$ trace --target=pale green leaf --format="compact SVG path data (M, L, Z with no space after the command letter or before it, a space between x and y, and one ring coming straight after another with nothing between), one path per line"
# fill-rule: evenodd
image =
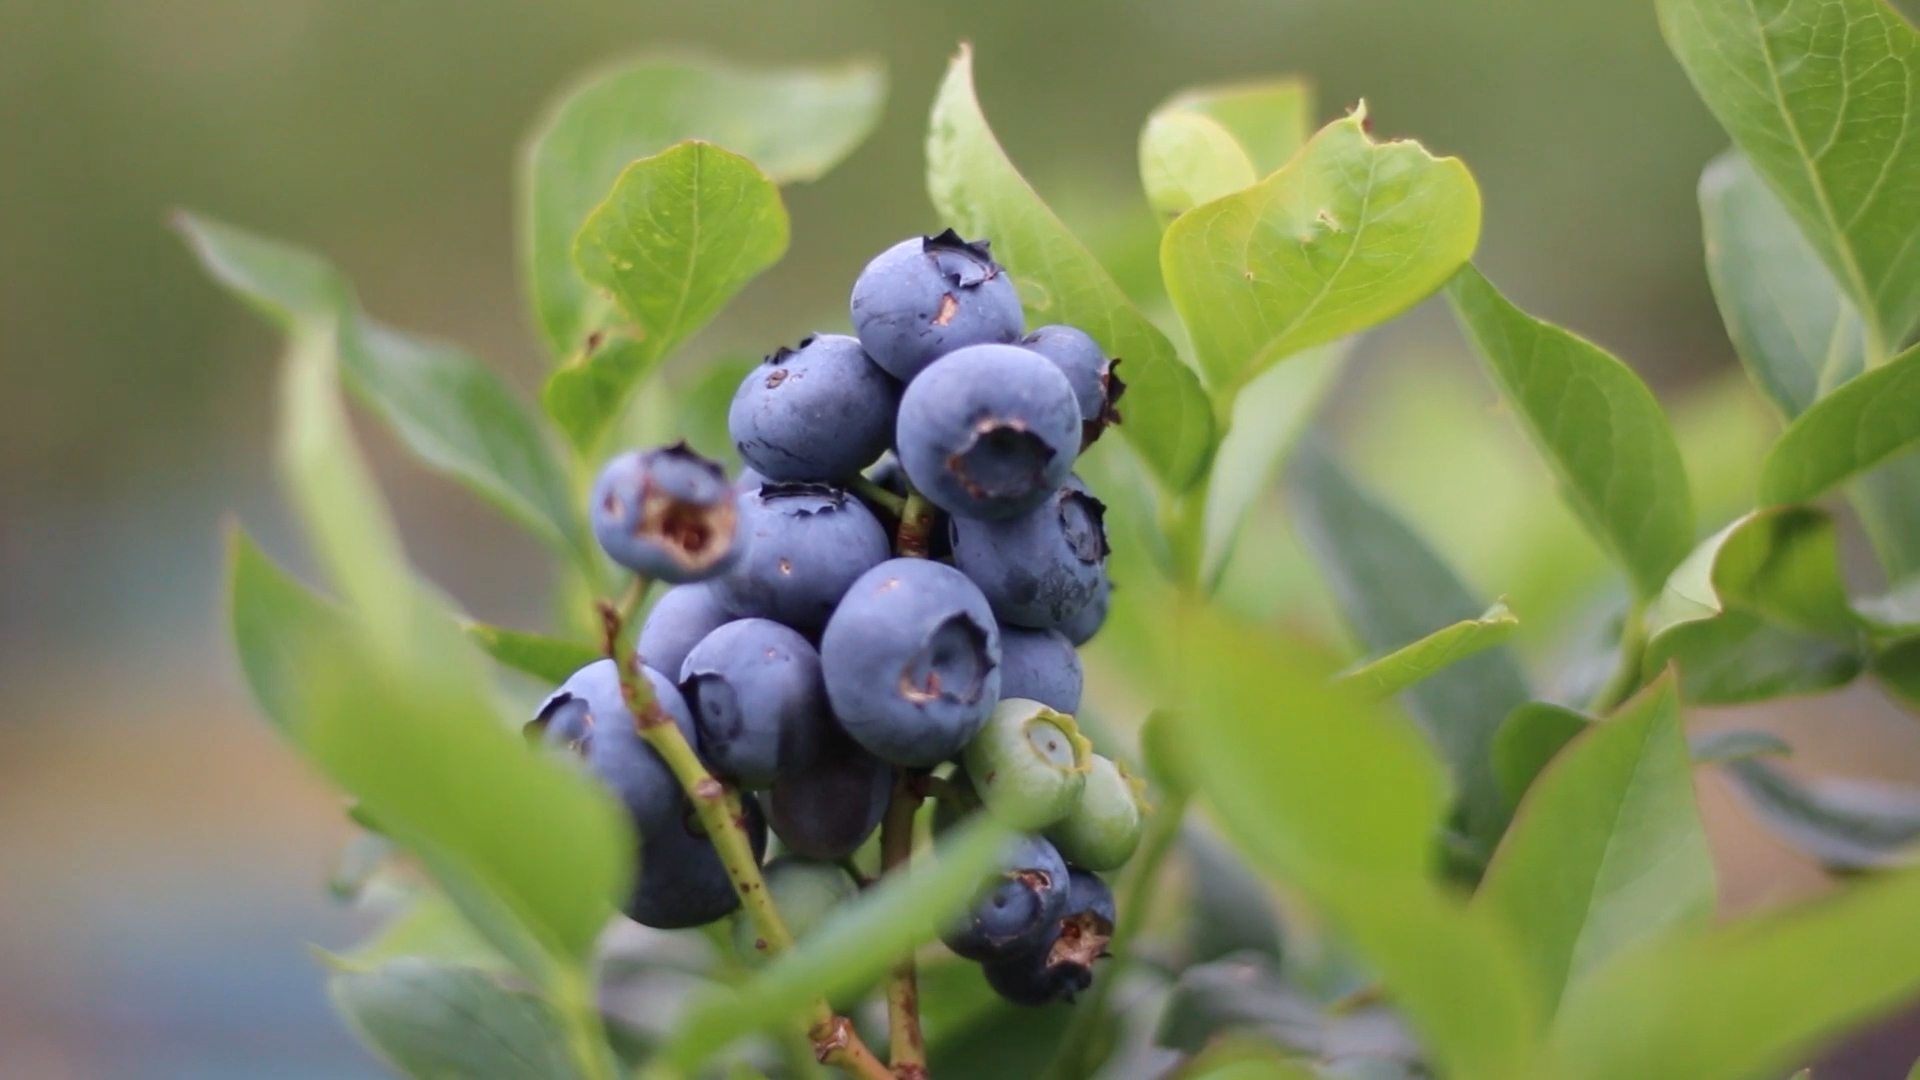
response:
M1518 706L1503 720L1494 736L1491 752L1495 776L1507 807L1515 808L1539 775L1557 755L1592 723L1591 719L1576 711L1547 702L1533 701Z
M1365 132L1363 109L1322 129L1285 167L1251 188L1190 210L1170 226L1162 240L1161 264L1169 295L1191 338L1196 358L1216 401L1226 402L1254 376L1287 356L1385 322L1435 291L1471 256L1478 236L1481 204L1472 176L1456 158L1435 158L1413 141L1374 142Z
M463 628L470 640L503 666L557 687L580 669L603 657L600 650L580 642L515 631L476 622L465 622Z
M368 972L402 958L424 959L476 969L499 971L511 970L505 959L475 932L453 905L433 892L421 890L408 897L404 905L370 938L342 954L323 954L328 966L336 971Z
M1169 220L1196 206L1252 186L1257 178L1245 151L1224 126L1207 116L1190 110L1160 110L1151 115L1142 131L1139 149L1139 165L1144 189L1153 210Z
M429 466L446 473L562 551L584 559L591 545L585 538L583 518L544 434L503 380L460 349L396 332L367 317L355 301L350 286L333 266L309 252L195 215L179 214L174 221L211 276L290 333L303 335L331 326L341 374L349 390L394 430L408 450Z
M1727 330L1749 375L1788 419L1798 416L1824 394L1860 373L1864 363L1863 327L1857 312L1779 202L1737 149L1717 157L1702 174L1699 187L1708 273Z
M964 47L952 62L933 106L927 142L929 196L944 222L968 236L992 241L994 257L1008 269L1018 285L1030 324L1068 323L1085 331L1122 364L1117 370L1128 385L1119 430L1163 487L1179 493L1200 481L1215 443L1214 418L1210 404L1194 373L1181 362L1169 340L1132 305L1113 278L1046 205L1008 159L987 124L974 93L970 50Z
M867 61L812 68L747 67L698 57L662 57L631 60L593 75L563 95L535 133L527 149L517 194L522 264L537 324L555 357L567 361L584 351L589 335L604 328L608 305L577 276L572 259L573 241L588 213L603 201L623 168L689 138L710 141L750 160L776 183L814 180L828 172L864 140L880 117L887 86L881 67Z
M705 324L750 280L779 260L788 244L789 219L775 184L748 159L708 143L689 140L634 163L621 172L605 200L588 217L575 241L574 260L583 279L611 299L620 317L590 332L595 343L552 374L542 394L548 412L581 452L592 450L644 376L674 347Z
M1830 869L1838 871L1865 870L1912 864L1920 853L1920 789L1875 782L1837 778L1800 779L1768 763L1754 760L1728 762L1726 774L1766 828Z
M1675 571L1646 615L1648 671L1677 663L1686 699L1699 702L1731 703L1820 690L1849 682L1866 663L1863 638L1840 577L1832 522L1824 513L1808 507L1780 507L1749 513L1699 545Z
M1743 1080L1785 1071L1821 1042L1895 1009L1920 989L1920 936L1912 932L1914 911L1920 910L1920 873L1907 873L1851 887L1840 895L1790 910L1751 917L1683 941L1660 943L1622 957L1596 972L1569 995L1552 1030L1550 1062L1536 1074L1566 1080Z
M1331 589L1342 614L1367 653L1388 655L1454 623L1480 618L1487 608L1400 517L1358 486L1317 443L1308 440L1296 449L1289 478L1289 492L1297 529ZM1401 699L1450 767L1468 834L1489 854L1505 823L1508 805L1493 774L1492 741L1503 719L1531 696L1525 677L1511 651L1495 646L1409 687Z
M1497 603L1477 618L1451 624L1342 676L1378 698L1391 696L1462 660L1506 641L1519 624L1518 618L1502 603Z
M1857 478L1849 487L1850 499L1889 580L1897 582L1920 579L1920 449L1902 452Z
M329 997L350 1028L369 1049L400 1073L421 1080L572 1080L579 1075L567 1057L562 1030L545 1002L531 993L508 986L495 973L416 958L397 958L371 970L342 973L329 980Z
M1306 81L1294 77L1196 87L1179 93L1158 109L1155 114L1183 111L1206 116L1224 127L1243 149L1258 177L1266 177L1286 164L1307 141L1312 132L1313 89Z
M1703 923L1714 912L1715 884L1711 858L1695 798L1677 691L1671 678L1662 678L1568 746L1533 784L1492 861L1474 899L1511 927L1535 974L1547 1013L1553 1012L1570 987L1613 956L1636 945Z
M1497 386L1560 483L1562 495L1605 551L1623 569L1636 595L1647 599L1657 593L1692 545L1694 524L1687 476L1675 437L1651 391L1628 367L1598 347L1566 331L1526 315L1504 297L1470 265L1455 276L1448 290L1455 314Z
M1664 35L1703 98L1868 321L1868 356L1886 355L1920 320L1920 139L1911 130L1920 114L1920 36L1885 0L1659 0L1658 10Z
M1920 346L1915 346L1880 367L1868 371L1835 390L1793 421L1766 455L1759 484L1759 500L1764 506L1810 501L1836 485L1879 464L1920 441Z

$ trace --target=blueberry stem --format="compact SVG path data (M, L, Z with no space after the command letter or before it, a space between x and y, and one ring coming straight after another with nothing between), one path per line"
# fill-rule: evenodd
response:
M567 1053L579 1075L585 1080L613 1080L621 1074L611 1055L604 1028L588 978L577 969L561 972L550 990L553 1006L560 1019Z
M926 558L928 554L928 543L935 520L935 507L916 490L909 487L900 518L895 540L895 553L902 557Z
M917 972L913 955L909 953L893 969L888 978L886 991L889 1019L889 1057L893 1076L899 1080L927 1080L926 1053L918 1010ZM922 800L917 778L906 769L896 767L891 797L881 825L881 852L883 873L904 872L911 862L915 814Z
M856 476L847 482L848 490L864 501L878 506L890 516L897 520L901 518L907 506L907 499L890 491L864 476Z
M623 700L636 720L638 733L669 767L688 796L766 953L771 957L792 948L793 940L767 889L746 828L746 819L737 791L712 776L671 718L660 708L640 670L633 642L636 620L624 617L613 602L600 602L605 654L616 662ZM815 1001L807 1032L817 1060L875 1080L891 1080L891 1075L879 1062L844 1017L837 1016L823 998ZM643 595L648 582L636 575L633 590Z

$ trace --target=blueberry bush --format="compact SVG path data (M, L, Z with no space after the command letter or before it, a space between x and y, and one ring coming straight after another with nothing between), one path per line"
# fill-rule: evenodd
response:
M994 141L961 49L930 110L926 182L938 225L845 268L849 322L738 365L681 348L789 244L782 185L819 178L876 123L885 81L871 65L766 72L693 59L638 59L566 93L529 142L519 189L520 260L534 324L554 359L536 408L465 351L381 324L321 257L194 215L178 225L211 274L287 332L278 464L325 590L309 589L234 530L228 601L239 666L266 716L346 797L363 834L343 856L333 888L384 917L372 939L323 963L347 1026L397 1072L421 1078L806 1077L1300 1077L1703 1080L1785 1077L1831 1039L1920 994L1920 795L1781 768L1788 745L1761 731L1686 736L1683 709L1823 692L1863 679L1920 709L1920 348L1920 104L1920 37L1884 0L1658 0L1670 48L1734 144L1700 179L1706 266L1739 359L1784 423L1737 505L1702 497L1664 406L1626 363L1515 306L1474 264L1481 197L1465 162L1373 135L1363 103L1314 131L1311 89L1294 79L1197 88L1156 109L1140 135L1140 179L1159 228L1157 261L1120 279L1037 195ZM1612 574L1578 633L1523 658L1514 636L1528 611L1476 595L1313 423L1352 340L1438 293ZM474 623L412 567L348 425L348 395L425 465L452 478L546 543L559 580L553 623L538 633ZM1762 823L1849 878L1821 902L1722 921L1692 773L1719 769ZM1358 645L1325 639L1283 608L1252 617L1229 583L1275 553L1268 503L1284 513ZM1884 577L1865 589L1840 576L1840 525L1859 521Z

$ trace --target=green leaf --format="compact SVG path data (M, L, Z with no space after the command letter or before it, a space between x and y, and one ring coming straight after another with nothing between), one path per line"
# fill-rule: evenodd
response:
M929 195L944 222L968 235L992 240L994 257L1009 269L1020 289L1029 323L1069 323L1090 334L1109 356L1121 358L1120 373L1128 385L1119 430L1163 487L1178 493L1200 481L1215 443L1213 410L1195 375L1180 360L1168 339L1132 305L1113 278L1038 196L1005 155L983 116L974 92L970 50L964 46L951 64L933 107L927 143Z
M528 752L518 736L497 721L471 670L439 652L444 643L462 644L449 620L440 631L423 615L402 652L370 635L361 617L320 600L271 563L243 534L235 533L229 562L230 616L242 671L258 702L287 738L341 789L358 799L389 835L416 855L478 930L537 979L550 974L554 962L585 962L598 933L627 890L632 848L624 816L604 792L561 763Z
M1155 113L1186 112L1205 116L1223 126L1243 149L1257 176L1265 178L1285 165L1307 141L1312 131L1313 89L1306 81L1294 77L1198 87L1179 93Z
M1461 270L1447 289L1458 321L1535 445L1559 480L1562 495L1603 549L1624 570L1637 597L1654 597L1691 547L1694 529L1688 480L1675 437L1652 393L1631 369L1596 346L1564 330L1525 315L1470 266Z
M988 991L993 1000L986 1014L951 1036L929 1043L927 1075L945 1080L1001 1080L1008 1077L1042 1077L1058 1052L1076 1011L1069 1009L1037 1009L1007 1004Z
M1699 191L1709 277L1731 340L1751 378L1789 419L1801 414L1823 395L1861 372L1864 362L1864 330L1859 315L1788 214L1739 151L1731 149L1714 160L1702 174Z
M1419 1049L1383 1005L1325 1007L1285 980L1265 958L1253 954L1189 967L1180 973L1161 1013L1155 1043L1188 1054L1199 1054L1223 1040L1249 1040L1255 1035L1325 1067L1327 1076L1379 1075L1372 1070L1395 1067L1394 1076L1418 1069Z
M469 926L459 911L440 895L423 890L414 893L398 911L370 938L343 954L324 954L330 969L343 972L370 972L398 959L425 959L467 968L494 971L510 971L509 963Z
M1502 602L1497 602L1479 617L1454 623L1342 676L1375 697L1390 697L1456 663L1506 641L1519 624L1518 618Z
M1864 643L1840 577L1832 521L1821 511L1805 507L1781 507L1751 512L1701 544L1674 573L1647 614L1647 671L1677 662L1687 700L1708 703L1734 703L1826 689L1849 682L1865 665Z
M1252 186L1258 180L1246 152L1222 124L1203 114L1182 109L1169 110L1164 107L1152 114L1142 132L1139 147L1139 168L1150 206L1166 219L1172 219L1194 207Z
M572 258L574 239L589 212L602 202L623 168L687 139L704 139L749 159L776 183L814 180L827 173L866 138L880 117L886 91L885 74L877 64L861 62L814 68L745 67L699 58L654 57L629 61L596 74L566 92L529 143L517 194L523 267L538 326L555 357L569 360L581 353L589 335L603 328L608 306L577 275Z
M621 318L609 326L592 328L595 344L552 373L542 394L546 409L582 454L593 448L640 381L673 348L708 321L754 277L778 261L788 245L789 220L776 185L748 159L705 142L688 141L633 163L621 172L606 200L590 214L575 241L574 258L582 279L611 298Z
M1726 774L1762 823L1781 838L1835 871L1869 870L1912 863L1920 850L1920 790L1880 783L1833 778L1802 781L1766 762L1740 759L1726 764Z
M1899 454L1861 476L1850 485L1850 498L1889 581L1920 579L1920 450L1910 450Z
M1810 501L1841 482L1867 470L1920 441L1920 345L1859 376L1816 403L1791 424L1765 456L1759 484L1759 499L1763 506Z
M841 909L794 950L779 957L739 988L719 987L692 1002L664 1054L677 1066L689 1070L739 1037L799 1018L816 998L836 999L871 986L898 960L934 938L964 909L978 887L993 871L1010 836L1004 826L982 814L974 823L943 836L937 863L919 865L907 877L892 876Z
M1570 988L1612 956L1640 944L1705 922L1714 911L1715 885L1711 858L1695 798L1677 690L1671 677L1663 677L1567 747L1533 785L1488 868L1473 902L1495 913L1512 928L1536 976L1546 1012L1551 1013Z
M1494 772L1506 806L1517 807L1525 793L1539 775L1560 751L1593 722L1585 715L1555 704L1535 701L1524 703L1511 711L1495 732L1491 750Z
M1214 456L1203 525L1205 541L1202 573L1210 591L1217 588L1236 547L1249 509L1271 490L1283 460L1333 384L1349 348L1345 340L1309 350L1286 364L1267 370L1246 386L1234 401L1232 421Z
M739 462L738 453L730 437L727 417L732 400L740 385L751 371L762 362L755 357L728 357L706 363L677 385L672 396L677 435L703 456L734 466Z
M1900 14L1882 0L1659 0L1658 9L1664 35L1704 101L1740 147L1868 321L1869 356L1883 355L1920 321L1920 246L1911 242L1920 231L1920 141L1911 137L1914 103L1920 96L1920 38Z
M531 676L545 683L558 686L580 669L601 658L600 650L578 642L513 631L476 622L468 622L462 625L467 636L492 658L504 666Z
M329 994L336 1008L365 1046L398 1071L417 1080L570 1080L579 1075L567 1058L562 1031L545 1003L533 994L513 989L489 972L416 958L397 958L375 969L335 975L329 982Z
M1193 209L1172 223L1162 240L1161 264L1169 295L1191 337L1198 362L1217 401L1226 402L1254 376L1285 357L1386 321L1437 290L1472 254L1479 232L1480 199L1471 175L1456 158L1435 158L1414 141L1374 142L1364 131L1364 107L1322 129L1288 165L1253 187Z
M1872 671L1884 688L1911 708L1920 709L1920 638L1909 638L1875 652L1871 662Z
M1567 1080L1744 1080L1786 1070L1824 1040L1894 1009L1920 990L1920 936L1912 932L1913 912L1920 907L1920 873L1908 873L1852 887L1839 895L1794 909L1748 918L1683 941L1662 943L1625 956L1596 972L1569 995L1551 1034L1551 1062L1537 1073Z
M1181 1080L1311 1080L1320 1075L1298 1060L1259 1040L1238 1040L1230 1039L1210 1047L1173 1074Z
M1190 823L1182 829L1181 846L1189 861L1189 892L1185 908L1187 941L1194 961L1203 962L1222 958L1235 953L1261 953L1277 965L1283 958L1282 930L1271 891L1238 857L1211 834Z
M1479 618L1487 609L1404 521L1353 482L1321 446L1309 441L1295 450L1288 487L1299 533L1331 589L1344 617L1367 652L1387 655L1449 625ZM1524 674L1509 650L1496 646L1409 687L1401 699L1449 765L1469 834L1489 853L1505 824L1508 807L1493 773L1491 745L1500 722L1531 696Z
M345 279L331 264L308 252L206 218L182 213L174 221L211 276L290 333L307 333L330 324L339 354L339 368L349 390L395 431L408 450L427 465L449 475L560 550L582 559L591 552L580 507L575 506L564 474L532 417L500 377L457 348L399 333L365 316Z
M1791 754L1791 746L1778 736L1770 732L1744 729L1727 729L1689 737L1689 752L1694 765L1720 764L1771 756L1785 757Z

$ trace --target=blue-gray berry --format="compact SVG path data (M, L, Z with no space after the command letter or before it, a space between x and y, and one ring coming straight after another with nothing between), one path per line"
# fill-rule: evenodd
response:
M643 663L663 673L678 674L687 655L706 636L734 617L720 602L708 581L672 587L663 593L646 615L639 632L636 647Z
M752 618L726 623L702 640L688 655L681 671L681 688L696 723L700 750L716 774L750 788L765 788L782 776L796 774L813 764L832 724L816 650L803 636L788 627L765 619Z
M1020 955L1038 946L1067 912L1070 897L1069 870L1052 845L1040 837L1022 836L1010 842L1001 864L1001 870L963 918L942 936L943 942L958 955L978 962Z
M825 485L769 482L740 496L740 532L748 549L738 564L712 584L721 603L735 615L768 618L807 634L816 634L826 623L846 590L859 576L891 555L890 537L870 510L843 490Z
M1000 691L1002 698L1030 698L1062 713L1073 714L1078 712L1083 690L1083 667L1073 646L1059 631L1030 629L1003 624L1001 628L1002 665Z
M1071 477L1037 508L1016 518L991 521L954 517L949 524L954 564L978 584L1000 622L1034 628L1054 628L1079 613L1092 601L1104 579L1108 546L1104 526L1104 505L1085 490L1077 479Z
M949 229L936 236L911 238L893 246L872 260L855 281L850 300L850 319L863 346L877 364L903 382L911 381L931 362L948 352L971 344L1011 342L1020 336L1024 319L1015 287L988 252L986 242L967 243Z
M868 357L857 338L821 333L802 340L798 349L778 349L745 377L732 400L728 415L729 434L743 461L763 477L780 481L842 481L874 462L891 444L901 385Z
M1049 325L1037 328L1021 339L1020 344L1052 360L1063 372L1074 389L1081 411L1084 444L1091 444L1105 428L1121 421L1116 407L1126 387L1116 372L1119 360L1108 358L1097 342L1078 328L1065 325Z
M771 826L788 851L805 858L830 861L845 858L857 851L880 824L891 795L893 767L877 758L839 731L832 733L811 768L776 780L765 799Z
M601 659L579 670L541 704L535 715L545 745L568 748L581 757L588 771L620 798L641 835L650 834L671 822L683 793L669 767L641 737L623 698L616 668L611 659ZM641 669L658 705L691 743L697 737L691 716L679 691L664 675L646 666Z
M636 922L659 929L680 929L706 925L727 916L740 904L732 881L689 801L681 798L670 825L643 839L640 852L640 871L625 913ZM767 830L761 809L750 800L742 800L744 823L756 862L765 854Z
M1067 379L1054 364L1030 350L1016 346L989 344L960 349L934 362L906 389L899 412L895 446L909 479L929 500L954 515L982 519L1009 519L1037 508L1066 482L1081 444L1079 406Z
M590 493L589 512L595 537L610 559L642 576L671 583L703 580L725 571L741 556L741 546L736 535L737 514L734 489L721 468L682 444L619 454L602 469Z

